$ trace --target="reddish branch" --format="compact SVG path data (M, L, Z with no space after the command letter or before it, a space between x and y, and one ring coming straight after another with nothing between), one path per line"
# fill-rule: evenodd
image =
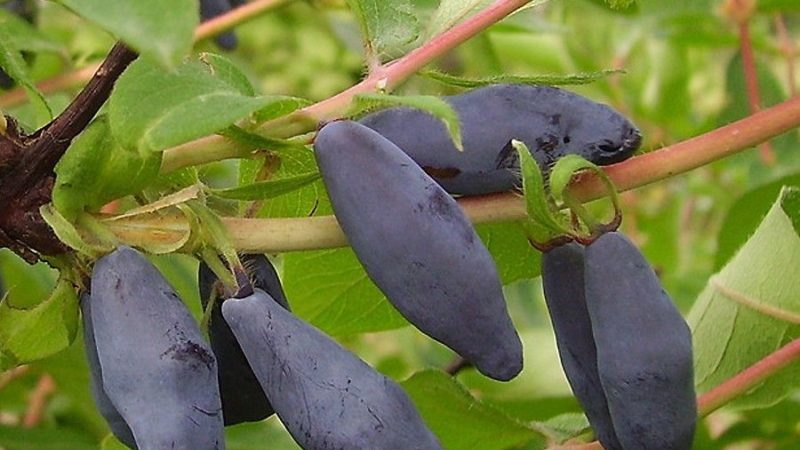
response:
M0 234L0 247L10 248L29 262L35 262L40 254L54 255L65 252L67 248L60 242L39 214L39 208L50 201L55 177L53 169L72 141L86 127L109 96L116 80L130 63L136 58L137 54L119 42L111 50L106 59L86 86L63 112L51 122L30 135L26 135L11 118L7 116L8 126L5 134L0 136Z
M739 24L740 45L742 57L742 62L746 86L747 95L751 113L755 113L761 110L761 103L755 58L751 41L748 21L744 21ZM758 146L761 159L763 163L770 166L775 164L775 155L768 140Z
M774 18L775 26L780 42L780 49L786 60L787 70L787 79L789 87L789 94L793 97L797 95L797 80L795 72L795 60L796 52L794 43L786 28L785 22L781 14L775 14Z

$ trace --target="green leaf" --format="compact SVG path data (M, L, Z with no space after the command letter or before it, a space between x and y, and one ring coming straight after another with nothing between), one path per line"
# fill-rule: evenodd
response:
M790 217L785 214L781 204L789 191L784 191L752 236L720 272L711 278L689 314L688 321L693 330L693 339L695 346L695 373L698 392L706 392L800 335L800 299L795 288L788 288L787 280L800 280L800 239L794 229ZM785 369L733 402L733 406L744 409L766 407L779 401L797 386L800 367L796 364Z
M460 384L450 376L440 371L429 370L416 373L402 384L427 424L440 440L444 448L463 450L503 450L516 447L532 441L539 441L544 445L544 438L539 432L512 418L501 411L476 399Z
M593 163L576 154L570 154L559 159L551 170L549 181L550 193L556 201L562 201L588 228L589 236L600 230L601 224L601 219L597 218L583 206L581 202L572 195L568 189L569 183L578 172L585 171L591 171L604 185L614 207L616 218L620 210L618 194L613 182L605 172Z
M426 95L410 96L397 96L386 94L369 93L356 95L354 99L352 115L368 110L379 108L397 106L404 106L422 110L441 120L447 129L457 149L464 151L461 137L460 124L458 116L454 109L445 101L438 97Z
M430 20L426 35L429 38L447 30L467 17L477 12L492 2L489 0L441 0L433 16Z
M469 78L456 76L433 70L427 70L419 73L424 76L446 85L451 86L470 89L482 87L490 85L507 83L512 84L541 85L578 85L591 83L614 74L625 73L621 70L605 70L596 72L578 73L563 75L548 74L528 75L522 75L504 74L478 78Z
M213 53L204 52L199 55L199 61L207 65L212 75L223 81L228 85L236 89L237 92L247 96L255 96L256 92L246 75L229 59L221 55Z
M224 130L219 131L218 134L248 145L255 149L263 149L277 152L280 151L297 151L305 149L305 145L282 139L263 136L253 133L236 126L232 126Z
M78 213L84 210L97 211L109 201L142 191L158 174L161 163L161 153L138 152L123 148L112 138L107 116L100 116L87 127L72 144L56 166L55 170L57 177L53 192L53 202L59 212L69 220L74 220Z
M800 189L795 188L793 189L785 189L781 198L781 207L783 211L789 218L796 233L800 236Z
M54 116L43 95L38 91L29 77L25 62L9 33L14 30L0 22L0 66L7 74L12 79L18 84L23 87L26 92L28 97L37 109L37 113L45 117L49 120Z
M520 159L520 165L526 209L529 220L525 222L526 233L538 243L544 243L559 235L569 233L569 229L564 222L566 221L562 214L552 204L541 171L526 145L522 141L513 140L512 143Z
M270 199L259 209L256 216L261 218L274 217L304 217L312 214L317 215L332 214L332 209L323 183L320 179L312 183L284 195ZM280 165L276 171L270 172L270 177L274 179L282 179L289 178L318 171L313 152L309 147L298 151L284 152L274 155L277 159L268 156L269 165L276 163ZM240 165L241 177L248 177L241 180L240 184L251 183L255 178L255 174L262 166L264 161L242 161ZM258 165L258 169L252 169L253 165Z
M48 225L53 231L60 241L78 252L91 258L96 258L113 250L117 242L101 239L101 236L84 236L73 223L69 221L54 208L52 204L46 204L41 206L39 211L41 216ZM97 222L88 222L101 230L102 234L114 236L111 232L106 230Z
M258 123L269 121L289 114L313 103L309 100L297 97L272 95L270 96L264 96L270 100L265 106L254 114L254 120Z
M197 61L189 61L181 65L174 72L166 72L146 60L140 60L133 63L119 79L109 101L109 120L113 135L125 148L157 151L217 132L271 103L270 97L251 97L241 83L232 81L231 66L226 66L228 70L218 71L219 66Z
M757 3L757 8L759 12L765 13L796 12L800 12L800 3L795 0L759 0Z
M735 253L745 242L757 227L773 203L783 186L800 186L800 174L793 174L755 188L742 195L730 208L727 212L717 237L717 251L715 255L714 269L719 270Z
M238 200L261 200L273 198L297 190L310 184L318 180L321 175L317 172L313 172L306 174L282 179L259 182L234 188L222 189L215 189L211 190L212 194L220 197Z
M0 440L5 450L97 450L97 444L88 434L84 434L65 427L39 427L31 428L0 426Z
M378 0L346 0L358 20L368 54L373 54L379 57L393 57L402 53L406 46L417 39L419 25L410 0L396 0L392 1Z
M551 418L544 422L540 422L539 425L548 431L548 434L559 443L563 443L568 440L576 437L590 430L590 425L585 415L580 413L565 413Z
M73 285L65 279L61 278L50 296L39 304L29 309L19 308L11 304L7 299L0 302L0 350L3 354L13 357L17 365L45 358L67 348L75 337L78 325L78 299Z
M197 0L173 0L166 2L155 0L57 0L86 19L95 23L124 42L143 56L156 62L164 68L171 68L177 65L192 48L194 30L200 21Z
M503 284L507 285L519 280L537 278L540 274L541 254L529 244L524 226L521 221L500 223L482 224L476 226L476 230L495 260L499 274Z
M347 335L392 329L408 325L404 318L397 312L367 275L350 248L341 249L289 253L284 256L284 273L283 282L287 297L291 299L293 311L298 315L330 335Z

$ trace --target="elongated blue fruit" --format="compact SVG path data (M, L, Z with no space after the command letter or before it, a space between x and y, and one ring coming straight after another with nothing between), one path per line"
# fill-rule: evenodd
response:
M597 356L590 317L587 308L584 293L584 247L574 242L552 249L542 255L542 277L545 299L554 330L561 363L573 392L581 405L598 439L606 450L621 450L622 447L616 436L598 371Z
M256 289L254 294L246 298L226 300L222 306L222 313L235 335L281 421L300 446L306 450L435 450L443 448L424 423L407 395L395 382L378 372L315 328L298 319L261 290Z
M448 194L399 148L376 132L356 122L340 121L327 124L316 136L315 155L337 218L351 246L370 277L400 313L422 332L444 344L474 364L481 373L498 380L510 380L522 369L522 345L507 311L500 280L493 260L455 200Z
M232 7L230 0L200 0L200 15L203 20L208 20L228 12ZM227 31L217 36L215 39L218 45L225 50L234 50L239 42L235 34L231 31Z
M209 334L211 346L218 362L218 377L225 424L230 425L246 422L263 420L274 412L254 373L233 333L222 315L221 308L222 302L220 282L204 262L199 265L199 288L201 301L204 309L213 296L215 303L209 325ZM278 275L269 260L263 255L248 254L240 257L248 273L255 288L263 289L284 308L289 309Z
M224 450L223 421L218 387L216 361L187 308L154 266L135 249L121 247L96 262L91 279L91 317L104 391L131 430L139 450Z
M359 122L377 131L402 149L451 194L477 195L510 190L520 185L517 154L510 143L513 138L525 142L540 167L548 168L559 158L569 154L577 154L599 165L619 162L629 157L640 145L641 137L637 128L623 116L609 107L570 92L553 87L500 84L477 89L463 94L443 98L455 109L459 117L464 151L459 151L454 145L443 123L433 116L421 110L406 108L391 108L368 115Z
M663 289L655 273L636 247L621 232L606 233L585 249L585 274L586 302L591 321L597 352L597 366L616 434L625 450L682 450L691 448L697 416L693 371L692 343L690 330L683 318Z
M83 330L85 349L89 367L90 377L90 388L92 396L99 411L108 424L112 432L120 442L133 449L137 449L133 435L127 424L109 398L104 389L101 370L94 336L91 305L91 297L85 293L81 297L80 307L82 312Z

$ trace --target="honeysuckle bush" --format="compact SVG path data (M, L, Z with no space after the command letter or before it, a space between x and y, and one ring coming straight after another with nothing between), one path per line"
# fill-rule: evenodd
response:
M31 1L37 11L33 25L0 8L0 64L19 86L0 94L4 138L15 125L31 134L64 111L118 39L141 55L126 68L94 120L77 135L56 166L51 194L38 210L64 251L26 253L1 239L0 274L5 291L0 314L0 449L119 448L92 403L79 329L77 299L94 260L122 243L145 249L199 319L196 279L198 257L235 259L235 250L267 253L277 263L293 312L336 338L389 377L400 380L433 431L448 449L490 449L591 448L591 433L561 371L539 283L539 253L526 242L524 201L515 193L473 198L461 202L497 262L511 313L525 345L525 370L511 383L493 382L469 368L448 375L454 354L410 327L368 279L337 227L309 145L318 124L386 106L407 105L425 109L444 121L457 143L460 127L452 111L435 97L487 84L506 82L559 84L624 112L644 133L643 155L605 170L621 193L622 230L639 245L692 327L701 414L695 448L714 449L744 443L752 448L797 448L797 367L800 306L797 283L800 267L800 160L797 156L800 118L794 73L800 11L794 1L599 2L595 0L497 1L428 0L258 1L199 26L196 1ZM292 448L296 446L276 418L227 429L228 449ZM578 199L590 200L608 192L594 177L584 176L572 184ZM224 52L209 38L233 26L240 42L234 51ZM0 232L8 225L14 205L7 191L0 191ZM0 188L10 177L0 151ZM609 212L606 201L589 204L592 211Z

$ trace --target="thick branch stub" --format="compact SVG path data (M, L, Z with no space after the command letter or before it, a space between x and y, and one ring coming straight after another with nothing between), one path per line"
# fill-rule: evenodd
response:
M69 249L61 243L39 214L39 208L50 201L55 180L54 167L77 135L83 131L109 96L116 80L138 55L121 43L117 43L87 85L61 114L48 124L30 135L25 135L11 118L7 118L8 125L4 134L0 135L0 247L9 248L29 262L35 262L39 254L52 255L64 253Z

